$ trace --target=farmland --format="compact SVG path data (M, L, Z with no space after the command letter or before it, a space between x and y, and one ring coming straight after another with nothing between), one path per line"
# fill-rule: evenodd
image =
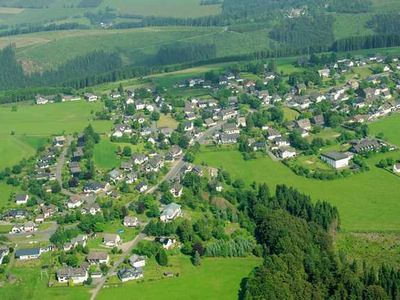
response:
M248 161L243 160L240 153L234 150L221 151L205 150L198 155L196 163L205 163L211 166L221 167L230 172L233 178L243 178L247 183L258 182L265 182L273 187L280 183L295 187L306 194L310 195L315 200L326 200L338 207L341 217L341 228L347 231L381 231L398 230L400 223L398 216L400 212L398 204L399 199L397 191L391 187L400 185L400 179L385 171L377 168L373 165L385 155L378 155L368 161L372 170L346 178L332 181L321 181L297 176L288 168L279 162L273 162L268 156ZM392 152L387 156L393 156Z
M399 146L400 146L400 114L395 114L386 118L373 123L370 126L371 132L376 135L383 133L384 138L388 140L390 142Z
M82 130L87 124L92 123L96 129L100 132L106 131L110 128L111 124L105 121L91 121L92 118L91 113L100 109L101 104L90 104L82 101L78 103L63 103L44 106L22 105L18 105L16 109L9 106L4 106L0 107L0 141L2 146L0 150L0 168L2 168L13 165L22 159L31 156L35 153L38 146L43 145L51 135L66 133L73 133Z
M145 300L158 299L161 294L165 294L168 290L168 299L236 299L238 291L240 287L241 280L249 274L256 265L260 263L260 260L255 258L244 258L221 259L207 258L202 261L202 265L196 268L192 265L187 257L177 256L179 257L171 257L172 270L180 273L179 277L152 281L146 281L142 283L129 283L115 287L104 288L99 294L98 299L119 299L129 294L132 299L141 299ZM145 268L145 272L147 271L148 276L154 276L156 265ZM218 273L218 280L214 277Z

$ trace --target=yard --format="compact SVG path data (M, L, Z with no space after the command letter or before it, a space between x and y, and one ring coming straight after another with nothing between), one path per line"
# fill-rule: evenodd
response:
M240 284L242 279L248 276L254 267L262 262L256 258L232 258L228 259L220 258L207 258L202 260L202 264L198 267L194 267L191 263L188 257L180 256L170 257L170 263L172 267L161 268L152 261L145 269L145 282L131 282L116 286L102 289L98 296L98 300L107 299L120 299L126 297L129 293L129 299L139 299L144 300L155 299L159 299L161 294L168 299L216 299L227 300L236 299L240 288ZM179 273L179 277L161 279L152 281L146 281L146 277L160 277L164 271L171 271L175 273Z
M244 161L240 153L234 150L222 151L203 150L196 158L196 163L206 163L211 166L221 167L230 172L233 178L243 178L247 183L258 182L265 182L273 187L279 184L284 184L298 188L301 192L311 195L314 201L319 200L327 200L338 207L341 218L341 228L347 231L383 231L400 230L400 220L398 216L400 212L399 195L395 187L400 185L400 178L386 171L373 166L383 157L392 157L399 153L380 154L368 161L371 170L342 179L330 181L322 181L310 179L295 175L290 169L279 162L274 162L269 157L264 157L254 160Z

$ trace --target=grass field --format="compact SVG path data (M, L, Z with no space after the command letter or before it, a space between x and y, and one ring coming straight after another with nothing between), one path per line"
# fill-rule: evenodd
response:
M365 261L370 265L378 267L384 263L392 266L396 268L400 268L400 236L396 233L385 232L384 234L380 233L339 233L337 236L336 243L337 249L342 250L346 253L349 259L354 260L352 259L358 260L360 266L363 260Z
M124 298L129 295L128 299L139 299L144 300L159 299L161 294L167 299L175 300L180 299L202 299L216 299L225 300L237 299L238 292L240 288L240 283L243 278L248 276L254 267L260 264L260 260L255 258L235 258L229 259L211 258L203 259L200 267L193 267L188 257L177 256L179 257L171 257L170 262L180 273L179 277L150 281L146 281L142 283L133 282L124 284L117 287L111 287L102 289L98 296L99 300ZM147 270L148 274L154 270ZM146 267L145 269L145 278L146 276Z
M376 135L380 133L383 133L385 138L386 139L390 142L400 147L400 114L395 114L393 115L388 117L377 121L369 125L372 134Z
M387 231L400 229L400 220L398 216L400 212L400 197L396 188L400 186L400 178L386 171L379 169L373 165L386 155L379 155L368 161L372 170L343 179L331 181L321 181L297 176L288 168L279 162L275 162L267 157L260 158L256 160L244 161L238 151L231 150L227 151L220 151L204 150L197 156L196 163L204 162L211 166L221 167L230 172L233 178L243 178L247 183L258 182L265 182L273 187L280 183L295 187L304 193L311 195L314 200L326 200L337 206L340 212L342 229L349 231ZM394 153L390 153L385 156L393 157Z
M118 157L116 153L117 148L117 144L113 143L107 139L102 139L99 144L95 145L94 152L94 161L97 167L101 168L102 169L111 169L118 166L119 162Z
M12 111L11 106L0 106L0 168L11 166L21 160L22 158L32 156L40 145L45 144L50 135L78 132L90 123L92 123L95 129L100 132L108 131L112 123L105 121L91 121L91 112L101 109L101 103L91 103L81 102L53 104L43 106L31 105L18 105L17 111ZM10 135L12 131L15 135Z

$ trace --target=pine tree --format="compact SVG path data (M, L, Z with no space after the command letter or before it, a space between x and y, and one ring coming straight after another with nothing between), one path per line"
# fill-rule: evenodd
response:
M195 251L195 252L192 258L192 262L194 266L198 266L201 265L201 258L199 253L197 252L199 251Z
M163 249L162 249L157 253L156 258L157 261L160 266L167 266L168 264L168 257L166 251Z

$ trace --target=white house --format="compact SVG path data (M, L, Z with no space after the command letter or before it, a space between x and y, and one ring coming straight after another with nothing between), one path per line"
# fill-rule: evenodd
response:
M400 163L398 163L394 165L393 168L393 172L397 174L399 174L400 172Z
M163 222L168 222L173 220L182 215L181 206L175 203L170 203L164 207L160 216L160 220Z
M125 216L124 218L123 225L127 227L137 227L139 224L138 218L136 217L129 216Z
M121 241L121 239L119 235L117 234L104 234L103 239L103 244L107 247L114 247L118 246L118 245Z
M145 266L146 262L146 257L144 256L140 256L136 254L133 254L129 259L130 265L135 268L141 268Z
M279 157L282 159L289 159L295 157L297 155L296 150L291 147L280 147L277 152Z
M27 204L27 203L29 199L29 195L25 194L19 194L15 196L15 201L17 205L23 205Z
M39 258L42 252L40 248L34 248L30 249L22 249L16 250L15 255L16 258L22 260L36 259Z
M87 261L91 264L108 264L109 262L109 256L107 253L103 252L90 252L87 257Z
M89 277L87 270L88 269L82 268L75 268L70 267L66 268L60 269L57 272L57 281L61 283L71 282L75 284L80 284L85 282Z
M124 282L138 279L143 278L143 270L140 268L125 268L118 271L117 274L121 281Z
M349 163L349 162L352 158L352 155L349 155L345 153L335 152L330 152L321 155L321 159L336 169L339 169L343 168L348 167Z

